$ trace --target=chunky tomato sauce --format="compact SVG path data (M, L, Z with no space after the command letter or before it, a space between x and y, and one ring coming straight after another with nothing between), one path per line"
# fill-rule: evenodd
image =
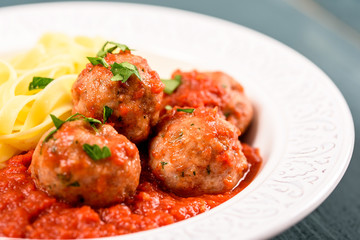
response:
M161 189L151 174L145 170L141 177L141 182L137 189L135 196L123 203L107 208L93 209L88 206L72 206L57 200L36 188L28 170L32 157L33 151L14 157L8 161L7 167L0 170L0 236L27 238L86 238L119 235L155 228L166 225L192 217L215 207L234 196L249 184L258 172L261 162L258 151L243 143L243 151L248 160L250 167L245 177L237 187L232 191L216 195L204 195L196 197L182 198Z

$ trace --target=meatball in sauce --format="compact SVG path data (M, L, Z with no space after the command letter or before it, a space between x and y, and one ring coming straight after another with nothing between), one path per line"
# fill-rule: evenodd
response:
M250 101L245 94L242 86L228 74L219 71L213 72L197 72L199 71L183 72L178 70L173 73L172 78L179 76L181 77L181 85L170 95L165 94L163 102L163 108L167 105L185 107L211 107L209 108L218 107L219 109L219 113L223 115L224 118L236 126L243 133L251 122L253 115L253 109Z
M37 187L45 191L49 194L72 204L83 204L95 207L101 207L124 201L128 197L133 195L139 183L141 169L138 148L124 136L117 133L115 129L111 126L106 124L99 126L97 129L88 122L82 119L64 123L50 138L46 138L53 129L46 132L36 147L30 167L31 175ZM106 147L110 153L103 158L98 159L94 159L94 156L85 151L84 145L97 146L104 151Z
M234 126L222 118L218 114L217 109L203 108L192 109L187 107L183 109L176 107L164 114L159 123L157 135L150 141L150 155L149 166L155 176L163 183L166 188L180 196L195 196L203 194L214 194L226 192L234 188L240 181L248 167L247 161L242 151L242 147L238 138L240 131Z
M90 62L87 66L80 74L72 87L73 105L73 113L80 113L88 117L99 119L103 119L103 110L105 106L114 110L108 121L114 124L115 129L120 133L126 136L132 142L137 143L147 139L150 132L151 127L155 126L158 121L160 112L164 86L160 79L158 74L150 68L146 60L139 56L134 55L129 51L121 52L117 54L108 53L104 60L110 65L115 63L129 63L137 67L141 80L133 74L126 82L110 80L114 76L111 69L99 64L94 66Z

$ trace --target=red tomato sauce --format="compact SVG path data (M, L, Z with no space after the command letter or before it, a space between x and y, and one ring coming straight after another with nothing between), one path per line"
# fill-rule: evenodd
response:
M11 158L5 168L0 170L0 236L23 238L85 238L111 236L125 234L159 227L189 218L209 210L231 198L247 186L255 177L261 165L262 161L257 150L243 143L243 151L248 160L250 166L245 177L234 190L221 194L183 198L161 189L149 171L143 170L139 186L135 195L124 203L118 204L108 208L93 209L88 206L73 206L57 200L46 193L36 188L28 170L32 157L33 151Z

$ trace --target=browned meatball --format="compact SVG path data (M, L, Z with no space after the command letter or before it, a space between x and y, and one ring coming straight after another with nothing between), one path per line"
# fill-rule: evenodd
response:
M125 136L118 134L114 128L109 125L102 125L98 129L94 129L89 123L84 120L78 120L64 123L56 133L49 140L43 141L49 132L45 133L36 148L33 157L30 167L31 175L35 182L37 187L47 192L51 195L73 204L82 203L96 207L106 206L118 202L122 202L126 198L134 193L139 183L140 172L141 170L139 153L135 145L128 140ZM93 159L84 149L85 144L92 146L97 145L103 151L105 146L110 150L111 156L100 159Z
M178 70L173 73L173 78L179 74L181 77L181 85L170 95L164 95L163 107L167 105L185 107L218 107L223 116L230 122L239 128L242 134L244 132L251 121L253 116L253 109L250 101L245 94L242 86L230 76L222 72L197 72L199 71L183 72Z
M238 136L240 132L236 127L219 116L216 109L204 108L195 109L193 113L179 112L179 108L175 108L163 116L158 126L158 133L150 143L150 157L149 164L150 168L154 174L168 189L177 194L183 196L193 196L203 194L215 194L224 192L230 190L236 186L247 168L247 160L242 152L242 148Z
M73 104L73 113L80 113L86 116L102 120L103 118L103 110L106 105L114 111L108 121L113 123L116 130L127 137L131 141L136 143L144 140L148 137L151 127L157 124L162 99L164 86L157 73L150 68L146 60L139 56L133 55L128 51L117 54L107 54L105 60L110 65L115 62L120 63L127 62L136 66L142 79L140 80L133 74L126 82L118 81L112 81L113 74L110 69L100 64L94 66L90 64L82 71L72 88Z

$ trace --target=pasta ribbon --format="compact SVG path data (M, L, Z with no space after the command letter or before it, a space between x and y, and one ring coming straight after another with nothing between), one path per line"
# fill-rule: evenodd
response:
M100 38L78 37L71 37L61 34L48 33L42 36L36 45L31 49L16 56L9 61L0 60L0 166L11 157L21 152L30 150L35 148L42 135L53 125L49 115L52 114L62 119L67 118L71 113L72 107L71 88L73 83L88 61L85 56L95 56L97 52L105 41ZM29 85L34 76L54 79L43 89L29 90Z

